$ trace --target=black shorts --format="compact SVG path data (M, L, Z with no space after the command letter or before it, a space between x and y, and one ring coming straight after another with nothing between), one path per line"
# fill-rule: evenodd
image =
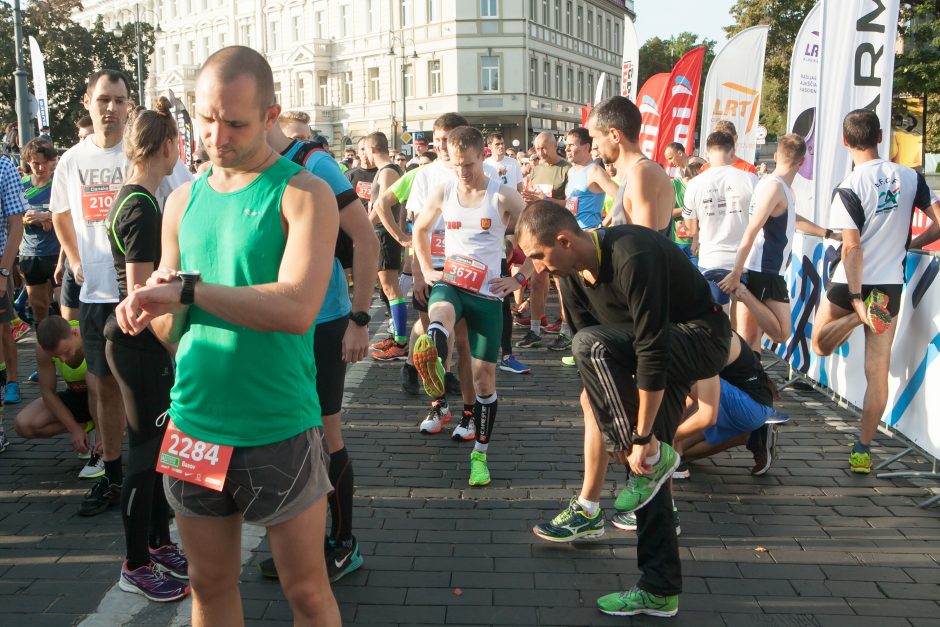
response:
M421 304L414 295L414 291L413 290L412 301L412 305L415 311L423 313L428 313L428 308L427 304ZM442 268L435 268L435 270L442 270ZM413 261L414 264L417 264L417 261ZM430 292L429 295L430 298Z
M81 286L77 284L74 276L66 261L65 270L62 283L62 287L60 297L60 305L74 309L80 308L80 296Z
M52 281L58 260L58 255L53 255L49 256L23 256L19 258L19 265L24 277L26 286L37 286L46 284Z
M118 303L89 303L81 302L79 308L79 324L88 373L98 376L108 376L112 375L105 353L105 339L104 330L108 319L115 310Z
M87 392L76 392L69 390L57 392L60 399L72 415L75 421L79 423L86 423L93 420L89 408L89 396Z
M390 270L401 270L402 266L402 256L403 248L399 242L382 226L375 227L375 232L380 244L379 267L379 271Z
M902 284L884 284L872 285L862 284L861 293L863 300L867 298L873 289L877 289L888 296L887 308L892 317L898 316L901 300ZM846 310L853 310L852 304L848 296L849 292L847 284L841 283L831 283L827 292L827 297L830 302Z
M785 303L789 303L789 296L787 286L783 277L779 274L753 271L748 270L744 281L748 290L760 301L772 300Z
M314 349L316 369L316 387L322 415L327 416L341 413L342 401L344 390L346 367L342 354L342 341L350 320L346 316L332 321L316 325L314 339Z

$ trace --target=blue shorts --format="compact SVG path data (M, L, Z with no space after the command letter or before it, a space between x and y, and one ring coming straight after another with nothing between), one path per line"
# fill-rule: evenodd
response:
M720 378L720 399L717 423L704 431L704 436L709 443L713 445L723 442L742 434L749 433L762 427L769 418L776 413L773 408L757 402L740 389Z

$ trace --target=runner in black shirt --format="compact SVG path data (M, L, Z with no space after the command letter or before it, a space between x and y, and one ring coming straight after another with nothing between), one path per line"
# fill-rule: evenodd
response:
M681 419L686 397L693 382L714 377L725 365L731 336L730 321L712 301L707 283L677 246L645 226L626 225L588 233L582 232L571 213L551 202L532 203L521 216L516 229L519 245L540 271L546 268L560 276L563 299L574 335L572 347L583 383L582 408L596 419L607 451L633 473L615 505L619 511L638 513L638 563L642 574L637 588L598 599L598 607L605 613L619 615L646 614L668 616L676 614L681 586L681 573L668 480L680 459L669 445ZM604 533L601 509L588 516L576 497L552 525L582 525L572 536L596 537Z

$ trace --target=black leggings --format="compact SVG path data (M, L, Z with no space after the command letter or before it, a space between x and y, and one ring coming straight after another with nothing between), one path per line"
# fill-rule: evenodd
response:
M131 570L150 563L148 544L155 548L170 543L169 526L169 508L163 489L161 476L155 468L166 425L156 426L157 418L169 409L170 393L174 379L172 357L165 351L142 350L108 340L105 353L110 367L120 387L126 411L129 446L127 468L122 487L121 511L125 532L127 563Z

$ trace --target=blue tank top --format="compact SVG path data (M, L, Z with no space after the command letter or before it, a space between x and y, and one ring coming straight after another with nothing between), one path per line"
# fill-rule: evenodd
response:
M566 196L566 207L576 217L579 227L583 229L593 229L599 227L603 219L603 207L606 196L604 192L596 193L589 190L588 175L592 167L598 167L595 161L575 172L573 167L569 172L568 181L565 192Z

